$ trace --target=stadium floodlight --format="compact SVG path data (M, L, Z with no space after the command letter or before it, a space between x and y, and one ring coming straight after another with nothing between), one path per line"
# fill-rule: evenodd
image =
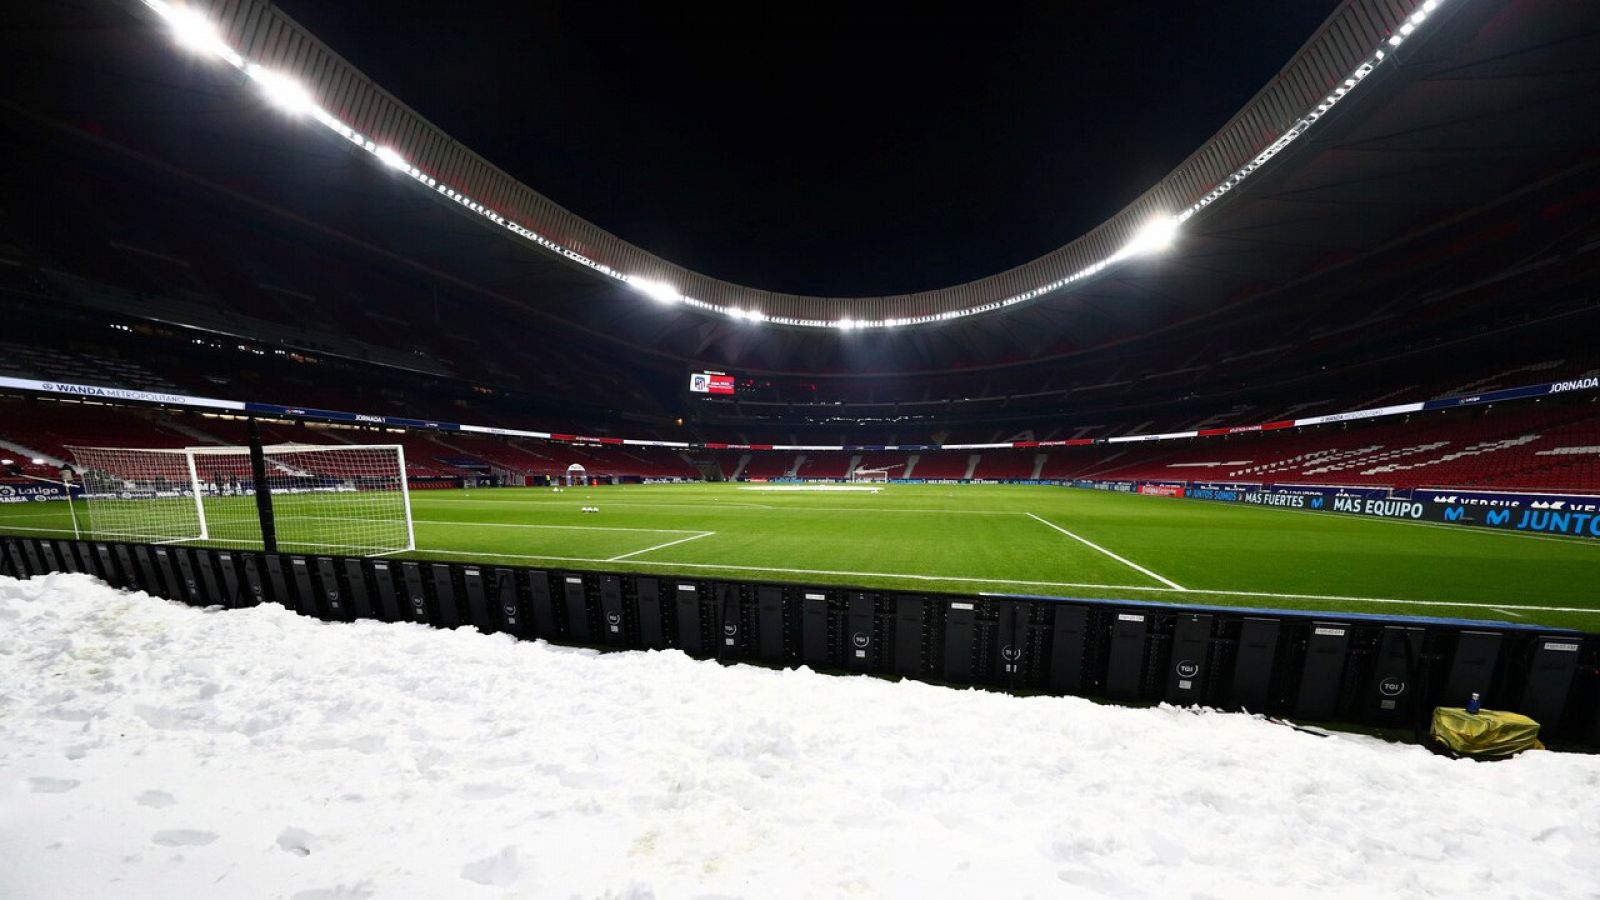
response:
M377 147L373 154L388 167L402 171L408 171L410 167L408 162L393 148L386 145Z
M630 275L625 279L629 286L660 302L667 303L683 302L684 296L675 288L667 282Z
M263 68L257 65L250 65L246 71L250 78L255 81L268 101L291 115L300 116L310 114L319 106L304 85L289 76Z
M187 6L167 5L162 13L176 43L198 54L226 58L238 56L223 39L214 23L198 10Z
M8 458L0 459L0 465L8 466L15 465L15 460Z
M1145 224L1122 249L1118 251L1114 258L1119 260L1130 257L1158 253L1170 248L1175 241L1180 222L1177 218L1169 215L1163 215Z
M46 461L42 458L35 457L30 461L34 465L45 465Z

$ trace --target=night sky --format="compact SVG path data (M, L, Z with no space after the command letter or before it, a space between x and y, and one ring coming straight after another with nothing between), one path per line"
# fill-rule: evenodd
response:
M1206 139L1278 71L1338 4L1333 0L1160 0L1026 5L984 4L956 14L749 4L735 11L658 2L643 12L608 3L441 3L436 0L278 0L281 7L406 103L510 173L587 219L674 262L718 277L773 290L840 295L896 293L964 282L1021 263L1072 240L1134 198Z

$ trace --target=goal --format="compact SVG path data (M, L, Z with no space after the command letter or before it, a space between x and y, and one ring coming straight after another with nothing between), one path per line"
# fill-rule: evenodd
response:
M889 479L888 469L884 468L874 469L866 469L858 468L851 473L851 481L886 484Z
M249 447L203 446L174 449L91 447L68 447L80 471L88 515L88 532L102 538L172 543L197 542L231 547L260 548L265 544ZM416 549L403 449L400 445L328 445L284 444L262 447L278 549L373 555Z

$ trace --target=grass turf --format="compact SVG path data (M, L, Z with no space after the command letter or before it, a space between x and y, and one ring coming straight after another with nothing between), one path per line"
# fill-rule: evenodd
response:
M770 486L726 484L542 489L481 489L413 493L418 558L851 585L909 590L1022 593L1183 603L1475 618L1600 631L1600 542L1324 513L1036 486L968 485L889 485L877 492L772 490ZM276 497L282 550L326 553L343 551L291 543L339 544L349 529L361 525L355 503L336 496L311 499ZM31 536L71 536L64 503L0 505L0 531ZM347 504L352 515L296 521L297 504ZM249 499L208 500L208 515L248 513Z

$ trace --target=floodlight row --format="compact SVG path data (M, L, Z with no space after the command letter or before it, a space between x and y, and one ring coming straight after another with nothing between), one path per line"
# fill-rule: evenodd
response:
M1383 48L1376 49L1327 96L1263 151L1180 213L1154 216L1119 250L1055 281L991 302L929 314L885 319L823 319L770 315L760 310L708 302L686 295L667 281L620 271L552 240L413 165L399 150L363 134L321 106L302 83L288 75L248 61L224 39L215 25L200 10L167 0L141 0L167 24L176 42L198 54L219 58L246 74L269 102L291 115L310 117L375 158L381 164L408 177L467 210L524 239L626 285L658 303L683 306L753 324L769 323L806 328L827 328L842 331L880 329L944 322L998 310L1036 299L1092 277L1111 266L1137 256L1162 251L1174 241L1180 226L1243 182L1302 135L1368 77L1389 55ZM1385 42L1390 49L1400 46L1444 1L1425 0Z

